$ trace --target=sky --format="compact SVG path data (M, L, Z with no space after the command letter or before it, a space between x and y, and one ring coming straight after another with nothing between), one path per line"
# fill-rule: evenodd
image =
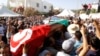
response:
M45 0L48 1L50 3L52 3L55 7L59 7L65 9L77 9L82 8L82 4L83 4L87 3L85 4L91 3L95 3L93 2L97 3L99 1L97 0Z
M0 5L6 5L7 4L7 0L0 0Z
M78 9L82 8L82 4L84 4L87 3L85 4L91 3L95 3L93 2L97 3L99 1L97 0L44 0L46 1L52 4L53 4L54 7L66 9ZM7 1L8 0L0 0L0 5L6 5Z

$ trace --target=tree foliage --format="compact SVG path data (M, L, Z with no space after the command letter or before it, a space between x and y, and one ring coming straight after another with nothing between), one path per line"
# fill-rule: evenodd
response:
M38 11L33 8L29 7L31 8L26 8L23 13L24 16L32 16L40 14Z
M98 11L95 9L91 9L91 13L96 13Z

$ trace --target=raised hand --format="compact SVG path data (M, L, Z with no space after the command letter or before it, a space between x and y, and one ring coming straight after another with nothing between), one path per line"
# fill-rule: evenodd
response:
M93 22L94 27L95 25L96 27L99 23L95 20Z
M83 24L80 30L81 33L84 34L86 33L86 28Z
M99 21L98 23L95 19L93 22L94 28L95 26L95 31L96 37L100 39L100 30Z

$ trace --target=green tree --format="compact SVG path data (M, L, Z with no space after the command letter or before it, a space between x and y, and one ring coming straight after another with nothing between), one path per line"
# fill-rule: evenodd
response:
M91 13L96 13L97 12L96 9L91 9Z

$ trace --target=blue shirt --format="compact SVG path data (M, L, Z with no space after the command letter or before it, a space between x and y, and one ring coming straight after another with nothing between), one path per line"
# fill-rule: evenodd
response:
M70 52L71 56L76 56L76 51L78 47L79 49L80 45L81 47L82 41L79 41L77 39L74 45L74 47L71 53Z

